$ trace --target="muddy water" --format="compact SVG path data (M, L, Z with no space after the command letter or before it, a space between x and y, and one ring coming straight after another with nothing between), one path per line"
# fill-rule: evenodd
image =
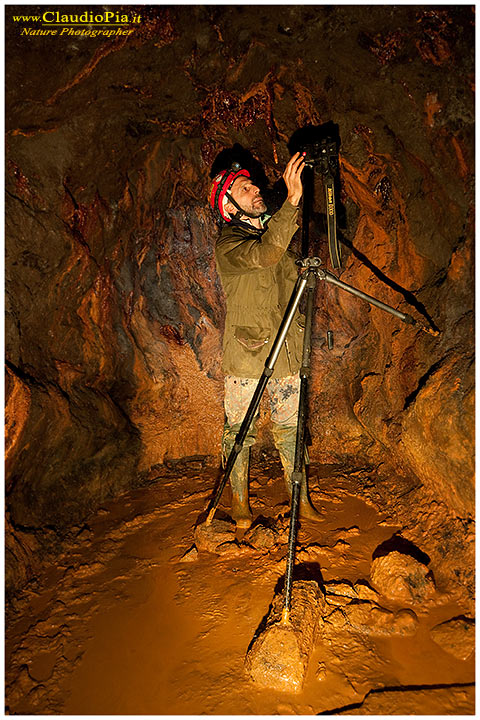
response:
M56 714L314 714L351 708L357 713L402 714L402 702L416 714L473 714L473 658L461 661L441 649L431 639L428 629L464 611L439 589L437 599L417 612L419 624L414 637L379 637L366 635L326 622L313 650L303 691L299 694L261 690L251 682L244 671L244 656L285 572L285 544L266 552L241 546L241 550L222 555L204 552L189 554L189 563L181 559L193 544L193 526L205 507L215 478L213 470L173 474L106 505L78 533L65 552L21 598L9 625L6 651L7 701L10 712ZM325 473L318 468L312 471L312 500L323 516L319 523L303 522L299 532L297 570L323 582L368 580L373 550L400 528L393 525L358 495L358 483L353 475ZM251 505L255 516L277 514L288 509L278 464L274 462L253 472ZM228 511L228 489L219 511Z

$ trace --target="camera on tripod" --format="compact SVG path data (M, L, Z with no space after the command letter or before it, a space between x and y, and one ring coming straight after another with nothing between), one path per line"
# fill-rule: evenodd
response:
M321 173L325 175L330 174L335 175L338 168L338 152L336 140L329 137L324 137L309 143L305 143L300 147L300 151L305 153L304 161L307 166L314 168Z
M289 148L292 153L296 150L304 154L304 162L310 172L304 174L303 181L305 190L304 197L304 221L302 227L308 228L308 219L313 199L313 190L314 178L312 170L321 176L325 194L328 244L331 262L334 269L341 268L341 251L336 232L336 215L335 184L339 166L338 150L339 146L339 137L332 123L328 123L323 126L316 127L308 126L295 132L291 139ZM302 252L304 256L308 254L308 241L305 235L302 239Z

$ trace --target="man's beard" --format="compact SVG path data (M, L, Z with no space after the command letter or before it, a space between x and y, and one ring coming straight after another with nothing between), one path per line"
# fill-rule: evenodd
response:
M261 197L256 197L252 202L247 205L243 202L238 202L239 207L246 213L248 217L258 218L266 212L267 208L265 203Z

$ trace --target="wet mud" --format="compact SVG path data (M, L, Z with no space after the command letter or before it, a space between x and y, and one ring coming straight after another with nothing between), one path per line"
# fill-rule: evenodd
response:
M288 502L277 459L252 467L251 499L255 528L231 535L228 519L229 487L225 491L217 513L227 537L212 551L197 547L194 529L206 508L216 476L216 469L167 471L148 487L136 489L106 504L73 532L54 562L33 580L8 610L6 647L7 711L12 714L332 714L474 714L474 664L472 622L465 597L435 578L435 567L427 567L434 581L407 602L401 592L387 597L376 572L370 576L375 553L403 529L391 521L385 508L368 498L366 473L313 466L310 472L311 499L321 514L320 521L300 523L294 581L319 586L323 600L301 692L267 689L254 682L244 665L247 651L282 587L285 569Z

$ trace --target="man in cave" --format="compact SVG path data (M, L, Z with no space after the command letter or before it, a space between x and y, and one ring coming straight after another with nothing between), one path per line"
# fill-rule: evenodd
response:
M252 181L249 172L239 166L219 173L214 179L210 191L210 203L224 223L216 248L217 269L225 292L227 309L223 342L223 370L225 374L225 422L221 449L225 459L229 456L279 327L298 275L295 257L288 247L297 229L298 206L303 192L301 176L304 166L303 154L297 152L287 164L283 176L287 191L287 198L279 210L270 217L259 189ZM297 312L275 365L274 372L267 385L271 412L273 438L283 466L287 490L291 496L291 478L294 462L300 380L298 372L301 364L303 341L302 315ZM232 516L238 527L248 528L253 520L248 498L249 449L256 439L256 416L251 425L230 477L232 492ZM319 516L309 502L305 471L303 473L300 500L300 517L316 520Z

